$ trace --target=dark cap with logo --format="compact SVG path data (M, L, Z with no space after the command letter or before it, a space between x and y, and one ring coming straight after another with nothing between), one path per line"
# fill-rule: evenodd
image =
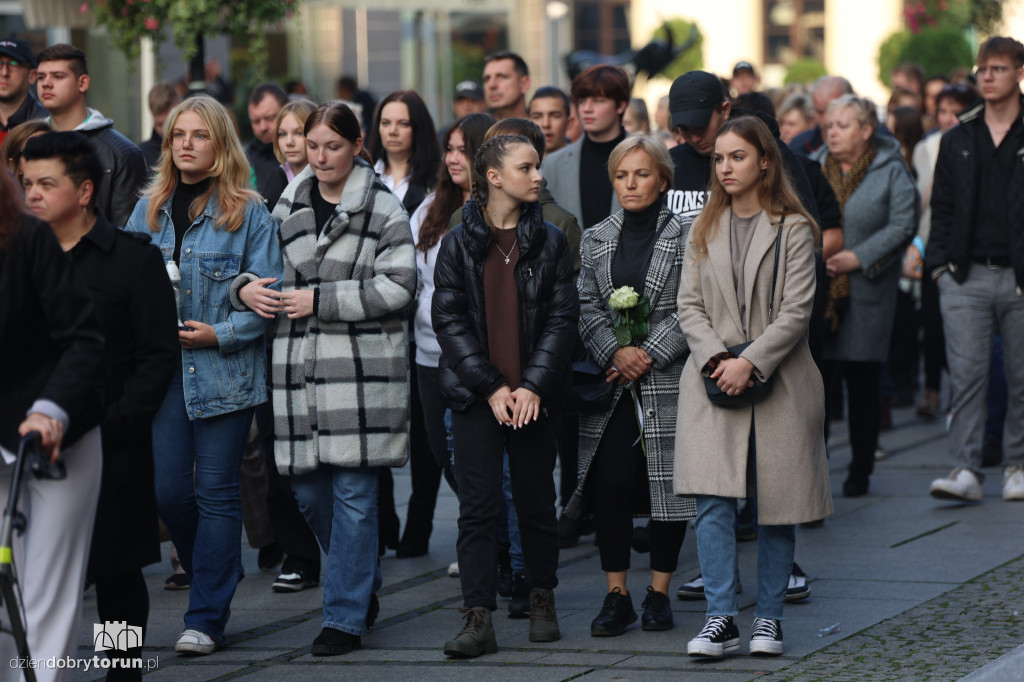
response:
M484 99L484 93L481 85L476 80L465 80L458 83L455 87L454 101L465 98L476 101L480 101Z
M756 72L753 66L750 62L746 61L741 61L736 63L733 69L733 77L735 77L744 71L748 71L751 75L756 77Z
M0 55L6 56L12 59L34 68L37 66L37 62L28 45L25 41L14 39L5 39L0 42Z
M679 77L672 84L669 96L669 107L672 127L683 126L702 129L708 125L713 111L724 102L726 98L719 78L711 73L700 71L690 71Z

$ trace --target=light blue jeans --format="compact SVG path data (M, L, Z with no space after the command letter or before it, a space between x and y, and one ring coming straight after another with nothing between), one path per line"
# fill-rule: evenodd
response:
M736 593L738 570L735 530L738 499L713 496L698 496L695 524L699 558L707 602L707 615L736 616L738 612ZM759 525L758 530L758 586L756 616L782 620L782 610L795 552L795 525L773 526Z
M378 468L345 468L322 464L316 471L292 477L291 482L301 510L327 556L327 567L325 578L322 626L361 636L367 633L366 618L371 595L381 588L382 580L378 560L378 509L377 502Z

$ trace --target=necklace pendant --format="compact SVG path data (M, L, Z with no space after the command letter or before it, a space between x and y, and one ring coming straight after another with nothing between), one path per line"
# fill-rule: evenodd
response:
M510 257L506 257L505 259L505 263L506 265L510 263Z

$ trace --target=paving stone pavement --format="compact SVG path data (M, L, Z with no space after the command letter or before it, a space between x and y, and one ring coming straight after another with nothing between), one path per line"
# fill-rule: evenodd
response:
M797 559L811 580L811 598L785 607L786 654L777 658L753 658L745 653L710 663L685 656L686 641L704 624L704 603L672 600L676 629L666 632L642 632L637 623L618 638L590 638L588 625L599 609L606 589L592 537L561 553L557 602L563 640L543 645L527 642L528 621L506 619L502 601L494 617L500 652L471 661L447 661L439 647L459 630L460 584L445 573L455 554L457 501L446 487L439 497L429 556L398 561L390 551L382 559L381 615L375 628L363 640L364 649L344 657L313 658L308 648L320 629L322 588L277 595L269 589L275 575L257 570L255 549L243 548L246 576L235 595L226 649L204 658L180 658L172 651L189 597L161 589L169 570L167 562L145 569L152 602L145 658L148 680L320 680L538 680L709 680L727 682L765 678L785 680L955 680L969 674L972 682L1024 679L1024 504L1001 501L1001 470L990 469L982 504L950 504L928 497L928 483L950 471L942 423L917 420L910 409L895 410L895 428L880 437L888 457L877 463L869 496L847 500L840 492L849 458L845 424L835 425L830 445L835 514L819 529L798 528ZM756 543L740 543L740 565L743 584L738 622L744 640L748 637L756 598ZM672 590L699 572L692 529L683 546ZM97 619L94 594L86 592L80 657L93 658L92 628ZM634 553L629 586L639 598L649 581L647 558ZM397 510L404 521L409 482L408 468L395 471ZM837 623L841 632L818 638L818 630ZM78 679L103 679L95 670Z

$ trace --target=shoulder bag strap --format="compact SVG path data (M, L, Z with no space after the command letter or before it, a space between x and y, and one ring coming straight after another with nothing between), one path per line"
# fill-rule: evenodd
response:
M779 222L777 237L775 247L775 261L773 271L773 277L771 295L769 302L768 317L768 323L771 324L774 307L774 296L775 296L781 244L781 237L785 216L784 214Z

